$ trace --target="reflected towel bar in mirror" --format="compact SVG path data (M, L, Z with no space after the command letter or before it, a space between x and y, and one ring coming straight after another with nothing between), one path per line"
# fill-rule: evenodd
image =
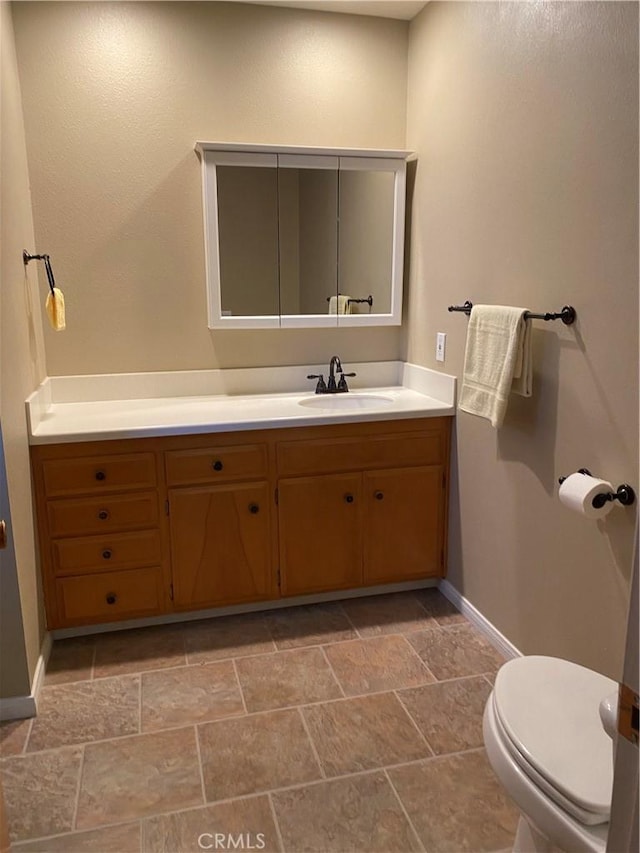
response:
M373 307L373 298L371 294L366 298L348 298L347 301L348 304L353 303L365 303L369 305L369 307ZM327 297L326 301L330 303L331 297ZM342 294L338 294L339 296Z
M574 323L577 315L575 309L571 306L564 306L560 312L537 313L526 311L524 315L525 319L541 319L547 321L561 319L564 325L570 325ZM474 305L468 299L462 306L448 306L448 312L461 312L469 316Z

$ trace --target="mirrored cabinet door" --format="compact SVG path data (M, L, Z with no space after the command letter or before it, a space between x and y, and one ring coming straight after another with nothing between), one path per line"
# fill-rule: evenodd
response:
M279 258L278 249L278 188L277 155L270 153L249 153L217 150L214 155L203 155L203 192L209 328L225 328L278 327L280 323Z
M300 155L278 155L281 326L285 327L306 326L309 318L314 318L314 325L337 325L337 299L338 285L337 268L338 246L338 158Z
M220 165L217 169L218 234L220 281L221 315L225 317L263 316L279 317L280 311L278 236L278 175L276 166L258 166Z
M341 306L339 325L364 325L395 322L396 313L401 307L404 219L405 163L381 158L359 158L341 157L339 175L338 284Z

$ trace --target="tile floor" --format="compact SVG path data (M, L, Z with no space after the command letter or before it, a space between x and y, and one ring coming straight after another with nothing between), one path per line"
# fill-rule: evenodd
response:
M54 643L36 719L1 725L0 766L14 850L116 853L187 853L204 850L315 851L473 853L511 848L518 815L496 782L482 749L481 715L501 656L436 590L430 589L65 640Z

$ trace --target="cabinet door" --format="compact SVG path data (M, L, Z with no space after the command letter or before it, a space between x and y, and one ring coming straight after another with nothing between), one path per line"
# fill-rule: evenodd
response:
M293 595L360 586L362 582L362 507L360 474L341 474L279 480L279 503L281 590L282 595Z
M170 490L170 517L172 566L175 606L180 608L212 606L221 604L268 598L270 587L270 508L268 483L253 483L177 489Z
M441 575L444 497L443 466L424 466L419 467L369 472L364 474L365 504L366 508L364 558L364 579L367 584L390 582Z

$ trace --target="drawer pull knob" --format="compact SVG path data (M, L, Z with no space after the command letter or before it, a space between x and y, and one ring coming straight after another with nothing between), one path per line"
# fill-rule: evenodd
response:
M254 503L253 503L249 505L249 511L253 514L257 514L259 511L259 505Z
M384 493L381 491L376 491L375 494L375 498L378 500L383 500L384 496Z
M98 470L95 474L95 479L98 481L104 481L106 478L106 474L103 470Z
M114 593L110 593L106 595L106 603L110 605L112 605L116 603L117 599L117 595Z
M108 511L103 509L98 512L98 519L101 520L107 520L109 517L109 513Z
M223 468L223 463L219 460L217 460L212 463L212 466L213 470L217 471L221 471Z
M348 493L347 493L344 498L347 503L353 503L354 501L354 497L352 494Z
M108 560L112 557L112 553L111 549L105 549L102 553L102 557L106 560Z

